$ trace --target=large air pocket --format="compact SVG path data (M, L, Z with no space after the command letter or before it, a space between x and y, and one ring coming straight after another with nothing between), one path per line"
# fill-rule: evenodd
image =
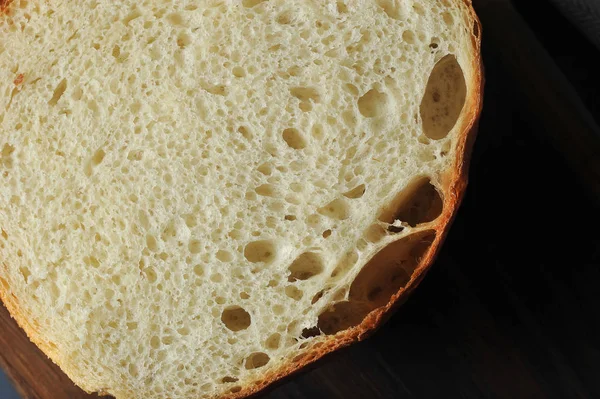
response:
M466 84L463 71L454 55L447 55L438 62L433 69L429 78L426 88L425 93L420 106L420 112L422 120L424 134L431 139L438 140L446 137L455 125L460 115L465 103L466 97Z

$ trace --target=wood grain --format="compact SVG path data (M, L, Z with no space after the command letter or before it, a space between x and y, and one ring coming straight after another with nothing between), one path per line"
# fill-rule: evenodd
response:
M0 305L0 365L12 380L20 395L27 399L56 399L61 398L78 399L98 397L97 395L88 395L73 384L66 375L41 352L26 336L11 317L5 307Z

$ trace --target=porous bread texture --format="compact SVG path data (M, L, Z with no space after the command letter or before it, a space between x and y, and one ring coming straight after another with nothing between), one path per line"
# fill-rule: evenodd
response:
M200 1L14 0L0 18L0 296L29 335L82 389L112 394L118 398L203 398L247 395L373 327L364 321L389 308L403 290L415 284L442 238L463 189L467 135L479 111L481 77L477 25L469 4L455 0L285 0Z

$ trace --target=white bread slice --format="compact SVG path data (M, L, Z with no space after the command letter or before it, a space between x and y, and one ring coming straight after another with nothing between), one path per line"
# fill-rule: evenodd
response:
M443 238L466 186L467 158L481 104L482 86L478 22L468 0L189 0L174 2L151 0L16 0L2 3L0 25L0 297L31 339L83 389L110 394L119 399L245 397L341 346L363 338L418 284Z

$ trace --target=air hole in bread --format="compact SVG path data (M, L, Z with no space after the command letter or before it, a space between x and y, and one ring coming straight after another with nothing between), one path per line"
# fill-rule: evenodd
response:
M100 267L100 263L96 257L92 256L87 256L89 257L84 257L84 259L83 259L85 264L94 268L96 268Z
M202 265L198 264L193 267L193 271L196 276L201 277L204 275L204 268Z
M405 286L410 280L415 269L419 264L431 245L435 238L435 233L431 231L425 231L406 237L388 245L371 259L358 275L351 286L349 297L351 301L369 302L376 308L388 303L392 295Z
M334 219L340 220L344 220L350 217L350 208L346 200L342 198L339 198L332 201L323 207L319 208L318 211L321 215Z
M245 361L244 367L248 370L260 368L266 365L270 361L270 357L266 353L260 352L255 352L248 356Z
M226 384L229 383L234 383L238 381L238 378L228 376L221 378L221 382Z
M272 310L275 315L282 315L285 311L285 309L282 305L276 304L272 306Z
M31 274L29 268L25 267L20 267L19 270L26 284L28 280L28 278Z
M326 291L322 290L315 294L311 300L311 304L313 305L320 300L323 296L325 292Z
M251 317L249 313L241 307L237 306L227 307L222 313L221 316L221 320L228 329L234 332L236 332L247 329L251 323Z
M357 87L353 84L352 83L348 83L344 85L344 89L348 92L354 96L358 96L359 95L359 91Z
M307 112L312 110L312 104L320 102L320 94L316 88L308 87L295 87L290 90L291 95L298 99L300 102L299 106L302 111Z
M157 252L158 250L158 243L156 238L154 235L148 234L146 237L146 245L149 250L153 252Z
M333 305L319 316L317 326L325 335L331 335L343 330L359 325L367 314L373 309L368 305L370 304L355 302L344 301Z
M443 20L447 26L448 25L450 28L454 23L454 18L450 12L444 12L442 15Z
M263 196L274 197L275 195L275 189L273 185L269 184L263 184L256 188L255 190L258 195Z
M304 294L302 290L301 290L297 287L293 285L290 285L286 286L284 291L286 295L287 296L292 299L296 301L300 301L303 298Z
M119 58L121 53L120 46L116 45L113 48L112 53L111 53L113 57L118 59Z
M300 150L305 148L307 144L304 136L297 129L293 128L288 128L283 131L282 136L287 145L291 148L296 150Z
M281 336L279 333L275 333L271 335L270 335L265 342L265 347L268 349L275 350L279 348L280 346Z
M380 214L379 220L392 226L395 221L403 222L413 227L425 223L431 222L438 218L441 214L443 209L443 201L440 194L427 177L419 177L410 182L405 189L400 192ZM400 228L396 224L395 229Z
M4 144L1 151L0 152L0 165L7 168L11 168L13 164L13 160L12 155L15 150L15 147L9 144Z
M290 89L291 95L295 97L301 101L313 101L316 103L320 101L320 96L319 92L316 88L310 87L295 87Z
M438 62L433 69L430 75L420 107L420 113L423 125L423 131L426 136L432 139L437 140L445 138L453 128L458 120L464 106L466 98L466 84L463 71L454 55L447 55Z
M275 258L276 252L275 244L270 240L259 240L247 244L244 250L244 255L247 260L252 263L257 263L261 262L268 263L272 262Z
M166 242L171 240L175 238L177 234L177 228L176 221L174 220L170 220L166 225L161 234L160 238L161 240Z
M103 149L97 149L91 157L86 163L84 167L84 172L87 177L91 176L94 167L98 166L103 161L106 154Z
M356 249L360 252L364 252L369 246L369 242L363 238L360 239L356 241Z
M263 163L265 164L261 164L257 169L260 173L267 176L271 175L271 174L273 171L272 165L269 163Z
M191 333L190 328L186 327L182 327L177 329L177 333L182 336L187 336Z
M239 66L235 66L237 67L233 67L232 72L234 76L238 78L242 78L246 76L246 72L244 68Z
M366 191L366 187L364 183L354 188L343 194L346 197L352 199L357 199L362 197Z
M158 281L158 276L156 272L153 268L150 267L143 269L143 271L142 271L144 275L151 284L153 284Z
M326 230L322 233L322 237L326 239L331 236L332 232L331 228L330 230L329 228L328 230Z
M303 112L309 112L313 109L312 102L311 102L305 101L307 102L300 102L299 107Z
M388 227L388 231L393 234L397 234L402 232L405 228L402 226L394 224L390 224ZM393 223L397 223L399 221L397 221Z
M379 116L385 114L387 110L388 97L386 93L380 92L375 89L371 89L366 93L358 99L358 105L359 111L364 117L371 118Z
M388 245L375 255L364 267L352 283L347 301L340 302L334 305L319 316L318 328L326 334L334 334L345 329L359 325L370 312L389 303L392 297L409 283L415 271L428 251L435 238L435 231L425 231L406 237Z
M219 85L201 84L201 88L207 92L211 94L216 95L225 96L227 92L227 87L224 85Z
M348 11L348 7L343 0L338 0L336 4L337 11L341 14L349 12Z
M54 90L52 98L49 100L48 104L52 106L55 106L58 102L66 90L67 88L67 81L66 79L62 79L61 81Z
M397 20L401 18L400 7L399 2L403 0L377 0L377 3L383 10L387 15L389 17Z
M269 0L242 0L242 5L247 8L251 8L255 6Z
M152 336L150 340L150 345L152 349L156 349L160 348L161 344L160 339L158 336Z
M216 258L222 262L230 262L233 260L233 256L229 251L223 250L219 250L216 255Z
M405 30L402 35L402 39L408 44L414 44L416 40L416 37L414 32L410 30Z
M190 253L195 254L202 252L203 246L201 241L196 239L193 239L189 241L188 245L188 249Z
M314 252L306 252L297 257L289 267L288 269L290 273L288 277L288 282L294 282L298 280L306 280L320 274L324 268L322 256Z
M315 337L321 335L321 331L320 331L319 327L315 326L314 327L308 328L303 329L301 336L303 338L310 338Z

